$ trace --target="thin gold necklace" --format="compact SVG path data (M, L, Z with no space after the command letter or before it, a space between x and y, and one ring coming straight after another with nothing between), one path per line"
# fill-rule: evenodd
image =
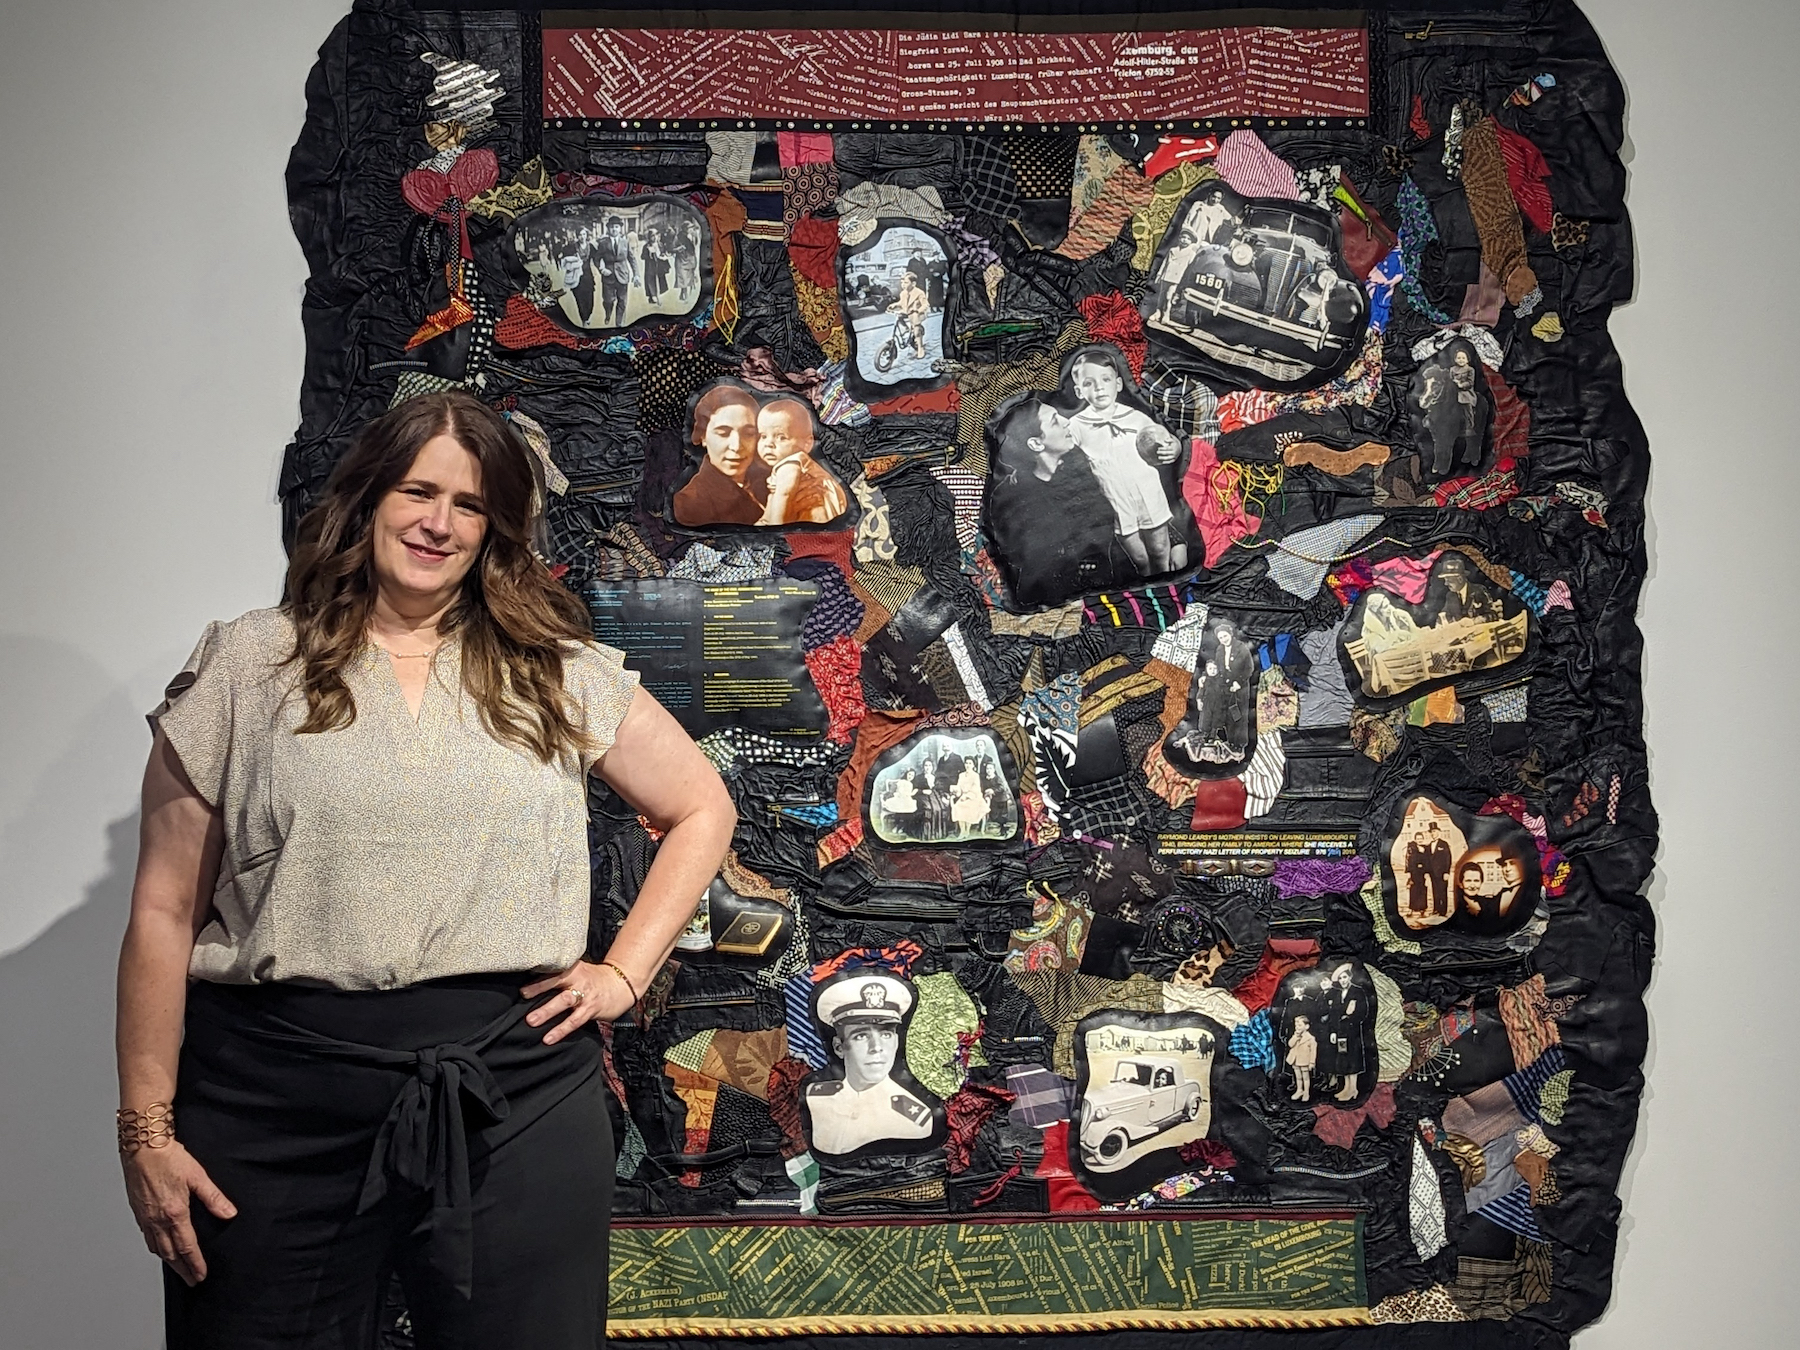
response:
M435 656L436 651L442 647L442 639L428 651L417 653L403 653L394 651L372 637L369 642L394 659L426 659Z

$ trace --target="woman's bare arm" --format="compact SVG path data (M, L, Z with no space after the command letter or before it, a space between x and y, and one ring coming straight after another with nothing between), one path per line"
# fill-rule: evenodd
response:
M119 962L117 1044L121 1107L142 1110L154 1102L174 1103L189 962L197 933L206 921L223 845L222 818L192 787L175 753L158 731L143 782L139 854L129 920ZM189 1218L189 1194L196 1194L221 1219L236 1211L178 1141L165 1146L143 1147L123 1158L129 1201L150 1249L170 1264L189 1285L204 1278L206 1269Z
M632 989L602 967L582 961L569 971L525 987L530 998L555 987L581 992L543 1005L527 1019L538 1026L560 1013L574 1011L547 1034L546 1042L560 1039L590 1018L611 1019L632 1006L632 990L642 994L659 971L722 862L737 822L735 807L716 771L676 720L650 695L639 689L612 746L594 770L663 835L656 858L605 959L623 969Z

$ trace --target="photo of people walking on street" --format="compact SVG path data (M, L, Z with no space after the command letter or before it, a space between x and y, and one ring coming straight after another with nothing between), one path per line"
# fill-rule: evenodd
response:
M704 214L682 199L662 195L621 198L584 198L550 203L520 216L511 229L514 254L525 276L525 297L545 315L578 333L619 330L656 316L679 318L695 313L702 301L712 248Z

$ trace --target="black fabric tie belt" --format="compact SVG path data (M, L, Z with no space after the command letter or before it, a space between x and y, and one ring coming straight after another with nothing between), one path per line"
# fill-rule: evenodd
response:
M481 1119L477 1128L506 1120L511 1108L481 1053L524 1018L531 1004L521 1003L465 1041L403 1051L340 1040L286 1024L287 1032L240 1026L236 1032L264 1043L370 1067L411 1070L377 1133L356 1211L364 1214L388 1196L391 1177L432 1197L428 1260L465 1298L472 1294L473 1245L471 1188L465 1102L472 1103Z

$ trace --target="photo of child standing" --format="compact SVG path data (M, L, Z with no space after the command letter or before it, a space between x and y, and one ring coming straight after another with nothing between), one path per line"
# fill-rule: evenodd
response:
M1180 442L1146 413L1119 401L1127 381L1120 355L1108 347L1092 346L1076 353L1068 375L1081 406L1068 420L1076 444L1084 453L1115 517L1116 530L1123 548L1141 577L1162 574L1187 566L1187 544L1170 533L1174 514L1159 468L1176 462L1180 455Z

